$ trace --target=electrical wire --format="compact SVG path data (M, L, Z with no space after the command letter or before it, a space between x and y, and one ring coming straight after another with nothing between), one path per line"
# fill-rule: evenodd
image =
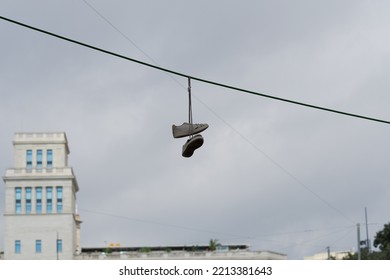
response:
M355 224L352 220L345 215L338 209L324 199L312 190L307 186L300 180L280 164L246 137L224 119L198 97L195 94L194 96L197 100L211 112L227 126L233 131L237 134L246 142L268 159L272 163L278 168L294 180L299 185L308 191L320 200L325 204L340 214L345 218ZM82 0L92 11L106 22L110 26L132 45L156 65L159 66L161 65L137 45L134 40L130 38L110 21L106 16L90 3L86 0ZM190 104L189 109L189 123L192 123L192 112L191 101L190 82L189 78L189 83L188 87ZM185 89L185 88L172 74L166 73L170 78L180 86Z
M175 75L192 79L202 82L234 90L252 94L294 104L331 112L373 121L390 124L390 122L383 120L345 112L300 102L286 99L257 92L227 85L195 77L168 69L128 57L109 51L90 45L44 30L7 18L0 16L0 19L49 35L63 40L89 48L98 51L130 61ZM338 209L325 200L309 188L301 181L279 164L276 162L251 142L240 134L245 139L257 150L260 152L286 173L300 185L310 192L324 203L348 220L354 222L346 216ZM95 8L86 1L83 1L111 26L129 41L146 56L156 64L157 64L154 60L141 49L129 38L117 28Z
M279 240L271 239L265 237L287 236L291 236L297 234L319 232L326 231L334 229L338 229L351 228L351 226L347 226L333 227L317 229L305 229L299 230L292 232L274 233L270 233L256 236L237 234L225 232L216 231L208 229L203 228L191 227L181 225L162 222L154 220L149 220L112 213L104 211L91 210L91 209L78 208L79 212L84 213L84 215L88 213L94 215L105 216L128 221L146 224L150 224L150 225L189 231L205 233L215 235L226 240L254 240L271 242L278 243L283 243ZM6 196L5 193L0 191L0 196ZM14 199L14 196L9 196L8 199Z
M78 210L81 212L104 216L131 221L140 223L149 224L156 226L168 227L177 229L190 231L197 232L201 232L209 234L226 236L244 239L251 239L251 237L249 236L242 235L223 232L214 231L212 230L199 228L191 227L180 225L161 222L150 220L141 219L127 216L120 215L112 213L98 211L79 208Z
M370 121L383 123L386 124L390 124L390 121L385 120L342 111L311 104L266 94L225 84L193 76L165 68L155 65L139 60L116 53L91 45L66 37L41 29L1 16L0 15L0 19L44 34L79 45L97 51L113 56L136 63L144 66L152 68L169 73L174 75L192 79L193 80L232 90L246 93L283 102L291 103L292 104L329 112L366 120Z
M295 243L296 244L286 246L279 249L280 250L282 251L296 247L302 247L303 245L307 245L314 242L319 242L319 241L336 234L343 233L347 230L348 230L347 234L350 234L353 229L350 225L349 227L345 227L344 229L341 228L337 230L319 235L320 236L311 237L313 238L303 240Z
M139 51L146 57L156 65L158 65L159 66L157 62L136 44L134 40L133 40L124 33L118 28L106 17L96 8L90 3L88 1L84 0L82 0L89 8L101 18L109 25L115 30L123 37L129 42Z
M71 39L34 27L0 16L0 18L33 30L44 33L76 44L112 55L121 58L128 60L161 70L167 72L172 79L182 86L171 74L180 76L185 77L190 80L192 78L199 81L203 81L207 83L211 83L217 85L234 89L234 88L230 86L224 85L214 82L192 77L181 73L166 69L160 66L153 65L148 63L124 56L105 50ZM256 145L246 137L229 124L212 110L204 102L200 102L204 105L214 113L214 114L234 131L240 135L243 139L264 156L267 158L276 166L291 178L299 185L308 191L320 200L326 205L331 208L342 216L346 219L353 223L356 223L348 217L341 211L312 190L305 184L295 176ZM136 45L134 41L127 36L111 23L106 17L90 4L86 1L83 0L90 8L113 28L123 36L127 40L139 50L155 64L159 64L140 48ZM247 90L239 89L236 90L245 91ZM257 93L259 95L263 94ZM280 98L272 97L278 99Z
M153 220L146 220L135 217L125 216L117 214L80 208L78 210L84 213L84 215L88 213L90 214L110 217L139 223L150 224L154 226L160 226L195 232L199 232L216 235L226 241L231 240L243 240L252 241L256 240L259 241L277 243L281 246L280 250L285 250L289 248L293 248L298 246L302 246L307 244L322 240L326 237L348 230L347 234L344 235L333 242L330 246L332 246L351 233L355 226L347 225L349 226L342 226L322 228L314 228L305 229L289 232L270 233L261 235L252 236L229 233L210 230L208 229L191 227L180 225L161 222ZM265 238L267 237L290 236L298 234L308 234L319 233L322 232L328 232L318 236L288 245L289 246L284 245L286 241ZM5 193L0 191L0 196L6 196Z

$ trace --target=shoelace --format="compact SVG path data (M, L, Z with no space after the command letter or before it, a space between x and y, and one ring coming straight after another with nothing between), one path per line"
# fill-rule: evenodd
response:
M189 135L190 140L193 137L194 129L192 129L193 127L192 108L191 91L191 80L189 76L188 79L188 85L189 103Z

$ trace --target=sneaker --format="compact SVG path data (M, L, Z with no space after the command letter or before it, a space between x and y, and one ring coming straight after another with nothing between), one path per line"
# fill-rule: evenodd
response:
M190 124L186 122L179 126L173 125L172 126L172 130L174 139L175 138L179 138L189 136L195 134L197 134L203 131L208 128L208 124Z
M188 140L187 141L183 146L182 156L185 157L191 157L196 149L200 148L203 145L204 141L203 137L199 134L196 135Z

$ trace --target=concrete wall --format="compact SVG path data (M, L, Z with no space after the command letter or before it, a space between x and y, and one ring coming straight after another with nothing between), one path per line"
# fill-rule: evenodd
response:
M57 196L56 187L61 186L63 192L62 205L62 213L74 213L75 211L74 187L73 184L72 179L55 179L48 177L46 178L34 179L27 178L23 179L21 178L16 180L8 181L5 190L6 199L7 201L5 205L5 214L15 214L15 187L22 187L21 200L21 207L22 211L21 214L25 214L26 209L25 188L30 186L32 191L31 207L32 205L31 214L36 214L36 188L41 186L42 190L42 214L46 214L46 187L52 187L52 204L53 208L52 213L56 213L57 209L56 204L57 200ZM57 172L55 175L60 176Z
M75 245L76 243L74 231L75 225L73 214L43 214L41 215L9 215L5 216L5 226L4 259L19 259L32 260L36 259L53 260L57 259L57 237L62 240L63 252L58 254L59 259L72 259L76 249ZM15 240L20 240L21 244L21 253L15 253ZM41 252L37 253L35 249L36 240L41 240Z
M350 252L341 251L343 252L331 252L330 255L331 258L337 260L341 260L345 257L347 257L349 253L353 254L355 252L350 251ZM322 252L324 253L319 253L312 256L309 256L303 258L306 260L327 260L328 258L328 253L326 252Z
M76 256L75 259L80 260L154 260L223 260L286 260L288 256L281 254L268 251L239 251L217 252L211 252L207 251L203 252L188 252L178 251L164 252L158 251L160 252L151 252L147 253L137 252L126 252L102 253L84 253Z
M32 150L32 168L35 169L36 167L36 151L39 149L43 151L43 161L42 168L46 168L46 164L47 160L46 155L47 155L46 151L50 148L53 152L53 167L66 167L68 164L67 160L67 156L69 153L66 136L64 132L58 133L16 133L13 143L14 145L14 168L26 168L26 150Z

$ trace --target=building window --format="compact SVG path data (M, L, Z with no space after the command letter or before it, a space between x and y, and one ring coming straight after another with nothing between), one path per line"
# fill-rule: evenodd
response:
M42 187L36 187L36 213L40 214L41 212L42 214Z
M38 149L40 150L37 150L37 169L42 169L42 150Z
M32 150L27 150L26 153L26 168L28 169L32 169Z
M15 210L16 214L20 214L22 209L21 204L22 188L20 187L16 187L15 190Z
M42 243L41 245L41 240L36 240L35 248L35 252L37 253L41 253L41 249L43 249L41 247Z
M50 169L53 167L53 151L50 149L48 149L47 152L47 168Z
M26 214L30 214L31 212L31 203L32 195L32 191L31 187L26 187L25 190L26 198L25 196L26 202Z
M57 253L62 253L62 239L57 239Z
M62 213L63 205L63 188L60 186L59 185L56 189L57 208L57 213Z
M21 241L19 240L15 240L15 254L20 254L21 252Z
M46 212L48 213L52 213L52 187L46 187Z

